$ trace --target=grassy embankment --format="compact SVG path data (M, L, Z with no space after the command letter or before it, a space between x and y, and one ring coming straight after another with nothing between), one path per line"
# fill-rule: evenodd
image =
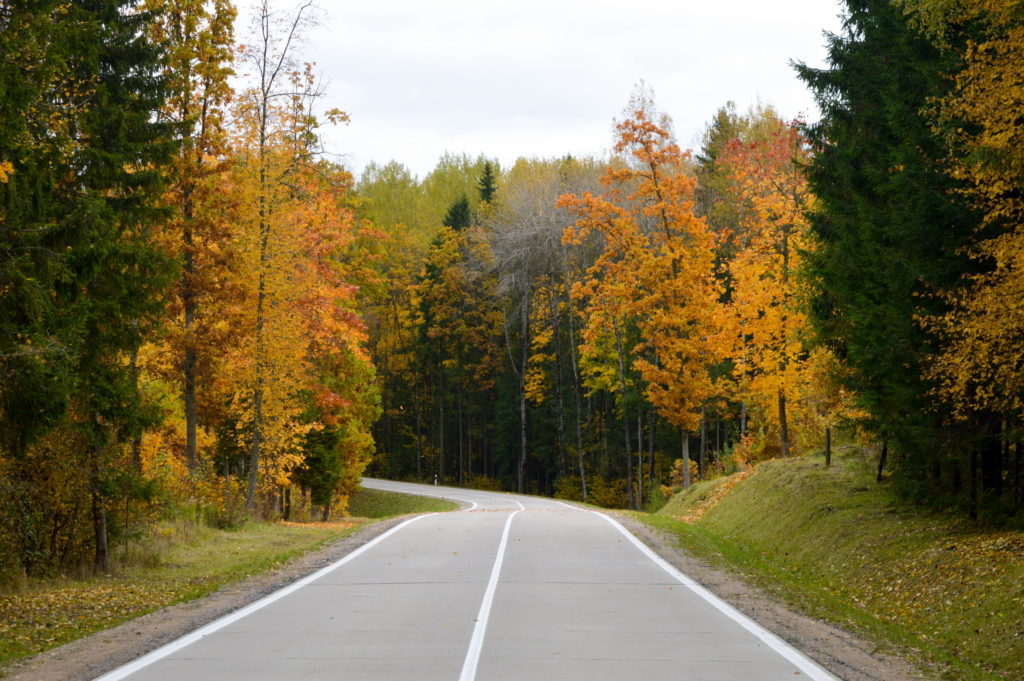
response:
M0 591L0 666L43 651L169 605L202 597L226 584L275 567L346 536L372 521L402 514L453 510L458 505L447 501L363 489L350 499L350 517L329 523L248 523L235 530L216 530L189 519L179 519L159 525L145 543L131 548L126 560L118 554L119 563L109 576L78 579L36 580Z
M752 472L702 483L673 497L657 514L637 514L646 523L675 535L683 548L719 566L728 567L802 611L863 634L885 648L897 648L932 669L938 678L968 681L1019 681L1024 678L1024 532L983 528L958 516L927 512L898 502L886 483L875 484L869 462L852 450L826 469L820 457L765 462Z

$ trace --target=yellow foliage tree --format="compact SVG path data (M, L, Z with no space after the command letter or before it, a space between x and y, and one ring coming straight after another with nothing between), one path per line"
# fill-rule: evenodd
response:
M731 287L728 308L730 333L728 341L740 391L757 401L766 414L774 413L781 456L790 456L793 445L786 405L792 397L803 393L808 379L808 351L803 338L808 323L801 307L804 299L796 273L800 265L800 254L812 246L806 214L811 206L811 196L799 165L807 156L806 146L796 126L775 119L774 128L760 140L749 143L733 140L717 161L730 180L742 207L741 216L742 238L737 243L737 252L728 265Z
M950 26L969 26L972 39L967 42L963 68L955 76L953 91L938 103L939 123L937 130L949 136L952 174L966 184L965 194L982 213L985 238L971 250L984 272L966 277L962 288L948 294L952 310L943 316L922 321L941 332L947 344L934 358L932 372L941 392L962 419L974 412L991 411L1019 418L1024 415L1024 338L1019 331L1024 325L1024 207L1024 120L1020 115L1024 107L1024 24L1020 12L1020 3L1013 0L965 0L953 4L945 0L904 0L902 4L916 15L923 27L940 42Z

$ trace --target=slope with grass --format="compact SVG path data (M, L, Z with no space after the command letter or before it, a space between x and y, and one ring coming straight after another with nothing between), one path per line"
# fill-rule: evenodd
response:
M851 448L829 469L820 458L799 458L762 463L752 472L699 484L673 497L659 513L641 517L644 521L677 537L682 547L717 565L729 567L808 614L844 625L887 646L896 646L934 669L940 678L970 681L1018 681L1024 678L1024 532L983 528L954 516L927 512L898 502L886 483L876 485L865 457Z
M78 579L33 580L0 589L0 666L60 645L167 606L202 597L233 581L270 569L344 537L374 520L405 514L454 510L458 504L442 500L362 489L350 498L350 518L324 523L263 523L249 522L230 530L210 528L197 520L197 514L180 515L155 527L147 540L131 548L126 556L118 555L111 575Z

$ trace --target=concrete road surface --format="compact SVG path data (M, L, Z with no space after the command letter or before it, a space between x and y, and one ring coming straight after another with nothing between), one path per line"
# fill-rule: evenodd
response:
M552 500L496 493L366 479L365 487L449 498L465 503L463 511L414 517L321 571L100 678L104 681L399 681L790 681L794 679L833 681L834 677L672 568L608 516Z

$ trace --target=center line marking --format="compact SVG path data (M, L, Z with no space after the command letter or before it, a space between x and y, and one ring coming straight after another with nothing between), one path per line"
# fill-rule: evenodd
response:
M520 503L520 509L511 513L505 523L499 547L480 609L478 615L460 677L458 681L474 681L485 635L488 621L508 541L512 520L523 508Z

